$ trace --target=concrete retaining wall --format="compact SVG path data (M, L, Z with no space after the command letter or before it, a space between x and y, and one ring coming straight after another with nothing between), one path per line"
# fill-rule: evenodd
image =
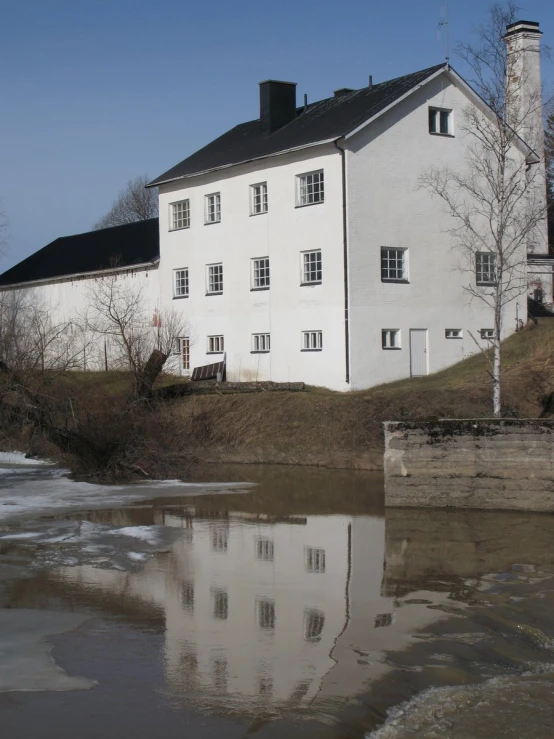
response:
M477 420L445 420L433 422L385 422L385 505L392 507L410 507L525 510L532 511L554 511L554 420L510 420L481 419Z

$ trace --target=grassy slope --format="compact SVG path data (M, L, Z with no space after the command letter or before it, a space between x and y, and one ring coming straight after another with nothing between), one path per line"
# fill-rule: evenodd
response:
M164 411L179 428L181 439L188 439L187 447L204 461L265 462L300 464L317 464L332 467L380 468L382 464L382 421L415 418L442 417L486 417L491 415L491 389L484 356L478 355L470 358L446 370L424 378L409 379L354 393L337 393L318 388L310 388L304 393L276 393L221 396L201 396L175 401ZM554 319L543 319L539 324L511 337L503 345L504 376L503 385L505 416L537 417L543 409L544 397L554 390L552 359L554 351Z

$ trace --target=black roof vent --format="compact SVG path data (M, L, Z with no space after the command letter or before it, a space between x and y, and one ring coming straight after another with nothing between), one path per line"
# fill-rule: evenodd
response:
M262 130L267 133L271 133L296 118L296 83L272 80L268 80L260 83L260 122Z
M335 98L341 97L345 95L355 91L354 89L350 88L342 88L335 90L333 94Z

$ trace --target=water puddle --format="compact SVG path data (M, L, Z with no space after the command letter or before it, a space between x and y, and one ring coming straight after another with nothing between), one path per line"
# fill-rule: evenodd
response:
M554 516L504 513L386 511L382 504L382 477L373 473L284 468L231 467L197 471L197 489L155 488L128 503L121 491L95 492L90 510L84 510L86 496L53 471L2 477L5 498L16 498L21 484L30 500L60 480L65 504L44 518L44 499L23 516L7 519L0 530L0 717L10 738L117 735L180 737L246 736L399 739L411 737L543 737L554 735L554 642ZM257 486L233 485L247 480Z

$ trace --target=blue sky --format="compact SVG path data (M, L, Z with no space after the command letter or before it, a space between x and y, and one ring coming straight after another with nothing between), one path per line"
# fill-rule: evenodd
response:
M306 0L281 0L275 3L249 0L194 2L183 0L0 0L0 201L9 222L9 250L0 260L0 272L59 236L86 231L109 209L116 195L129 179L144 173L154 178L235 124L258 116L258 81L269 78L297 81L299 102L305 92L311 101L329 96L336 87L364 87L371 73L375 83L436 64L445 57L444 32L439 38L438 25L444 18L446 0L399 0L395 2ZM475 0L450 0L451 43L470 39L472 26L483 21L489 4ZM530 0L522 4L521 18L540 21L545 42L554 46L554 4L549 0ZM543 76L551 88L554 81L553 63L543 63ZM463 76L467 71L452 53L452 64Z

